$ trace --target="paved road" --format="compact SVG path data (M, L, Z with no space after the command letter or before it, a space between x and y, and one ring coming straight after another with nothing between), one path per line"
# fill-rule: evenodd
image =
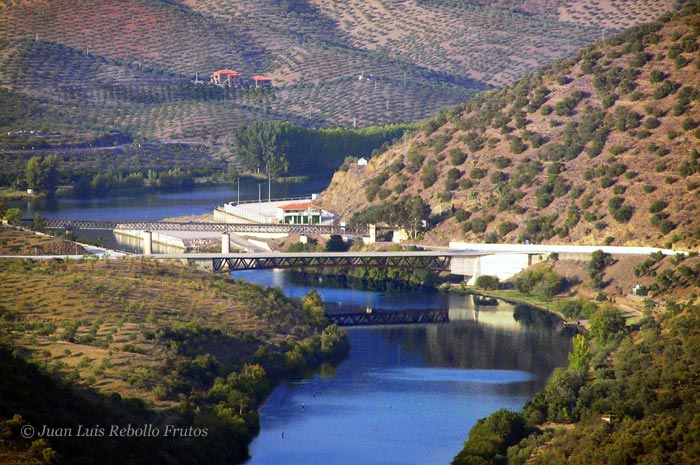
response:
M476 251L492 253L519 253L542 254L556 253L563 254L569 253L576 254L590 254L597 250L614 255L648 255L652 253L660 252L665 255L686 254L689 252L685 251L651 247L600 246L596 245L588 246L568 245L526 244L487 244L454 242L450 242L449 248L453 250Z

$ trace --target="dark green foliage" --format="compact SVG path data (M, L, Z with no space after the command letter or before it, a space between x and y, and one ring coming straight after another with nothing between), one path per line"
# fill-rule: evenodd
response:
M653 214L661 212L668 207L668 202L667 202L663 200L658 200L654 202L653 202L649 208L649 212Z
M451 191L457 189L457 180L462 176L462 172L456 168L452 168L447 171L445 181L445 191Z
M466 221L471 215L471 213L465 210L460 208L455 213L455 218L459 223Z
M562 301L558 304L557 309L560 312L568 319L588 319L597 308L597 305L593 302L586 299L581 298Z
M633 215L635 210L633 206L628 204L624 204L624 197L616 196L611 198L608 202L608 208L611 215L616 221L622 223L626 223L630 220Z
M588 379L588 374L581 371L571 371L557 367L544 390L537 393L533 399L526 404L523 410L523 416L528 419L528 423L537 424L546 421L568 423L578 420L577 403L581 389L585 386Z
M409 173L417 173L420 169L423 163L425 157L421 152L421 147L416 145L411 147L409 151L408 150L406 168Z
M34 156L27 162L26 169L26 182L28 187L38 192L45 192L50 194L54 193L58 184L58 177L59 161L56 155L51 154L45 157L38 156Z
M328 241L325 246L324 250L330 252L343 252L348 250L350 244L346 244L341 235L331 235Z
M499 278L496 276L486 275L482 275L476 278L475 285L481 289L492 290L499 289L501 284Z
M499 156L495 158L494 159L494 166L499 169L503 169L508 167L512 165L512 160L509 158L503 156Z
M504 236L518 228L518 225L510 221L503 221L498 224L497 231L500 236Z
M602 289L608 284L603 281L604 272L607 267L615 263L615 261L610 254L606 253L601 250L597 250L592 253L588 267L589 275L592 281L593 287L597 289Z
M464 153L457 147L453 147L448 151L448 155L450 162L453 166L457 166L463 164L467 157L465 153Z
M437 181L438 175L435 160L429 160L424 166L422 172L420 179L421 179L423 187L427 188L433 185Z
M557 103L554 107L555 114L558 116L569 116L573 114L574 110L581 100L586 97L585 93L581 91L574 91L571 95L567 97L563 100Z
M526 144L524 144L521 138L517 137L513 137L510 144L510 149L511 153L515 154L519 154L523 152L528 148Z
M488 224L484 219L480 217L476 217L471 220L471 231L477 234L483 234L486 230L488 226Z
M521 238L524 240L526 239L532 242L538 242L543 239L549 239L555 235L554 224L558 217L555 213L551 215L546 215L526 220L525 226L526 234Z
M537 160L533 161L527 158L519 162L516 167L515 172L511 177L511 185L516 189L522 186L531 186L539 174L543 171L544 167L542 163Z
M499 464L505 465L507 461L506 455L509 447L518 443L531 432L521 414L502 409L486 418L478 420L476 425L469 431L469 440L465 442L463 450L452 460L452 465Z
M595 342L601 345L605 345L612 341L617 341L626 335L626 323L624 318L619 310L611 305L603 305L594 312L590 319L589 333Z
M285 122L272 124L256 123L241 127L234 132L233 145L244 164L249 170L264 172L268 167L274 176L286 172L293 174L320 173L330 173L337 169L348 156L363 157L369 158L373 152L387 142L402 136L408 126L396 126L374 127L357 130L340 128L328 129L312 129L302 128ZM317 156L322 152L324 156Z
M484 178L487 174L488 170L480 168L474 167L470 172L469 176L471 179L478 180Z
M472 131L464 135L459 137L459 140L466 144L470 152L477 152L481 150L486 142L487 138L484 136L480 136L475 132Z
M659 70L651 70L649 73L649 82L653 84L659 83L663 81L666 77L665 73Z
M406 196L395 202L389 202L385 201L378 205L374 205L367 208L361 212L354 213L349 222L354 225L361 224L370 224L385 223L390 225L403 227L408 230L412 237L415 237L422 222L428 220L431 212L430 207L425 200L418 196Z
M540 268L540 269L531 270L529 269L522 272L517 276L514 282L515 289L524 294L534 295L543 300L550 300L564 289L565 281L552 270Z
M367 201L372 202L377 194L388 178L388 173L383 172L375 177L367 180L364 185L365 194Z
M634 129L639 127L642 116L633 111L626 107L618 106L615 111L615 126L618 131L624 132L630 129Z
M653 98L658 100L662 99L675 92L677 88L677 84L675 82L665 79L659 86L655 88L652 94Z

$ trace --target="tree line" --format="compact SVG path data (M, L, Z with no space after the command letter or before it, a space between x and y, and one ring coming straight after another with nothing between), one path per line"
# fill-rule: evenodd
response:
M83 198L105 195L114 190L135 190L147 188L160 189L167 189L190 188L194 187L194 173L190 170L183 170L179 168L174 168L158 171L154 170L126 172L113 167L105 171L92 174L84 174L73 179L67 174L62 172L60 159L54 154L43 156L35 155L27 161L24 179L18 180L22 185L38 194L54 195L60 183L72 184L74 196Z
M295 126L289 122L273 123L256 122L237 129L233 135L233 149L245 168L255 173L268 173L274 177L282 174L299 175L310 175L329 174L339 168L347 157L369 157L381 150L387 148L392 141L398 139L413 126L407 125L392 125L355 130L347 128L312 129Z

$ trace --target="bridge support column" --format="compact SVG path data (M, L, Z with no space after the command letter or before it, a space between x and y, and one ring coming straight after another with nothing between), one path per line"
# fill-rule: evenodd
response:
M221 243L221 253L223 254L227 254L231 253L230 244L230 233L226 232L224 232L223 234L222 232Z
M368 236L370 237L364 237L362 241L366 244L372 244L376 242L376 225L372 224L368 224Z
M143 254L146 255L152 255L152 232L150 231L144 231L142 232L143 242Z

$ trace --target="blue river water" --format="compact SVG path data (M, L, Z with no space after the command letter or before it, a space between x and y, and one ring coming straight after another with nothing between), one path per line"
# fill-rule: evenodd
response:
M400 464L405 465L448 464L459 451L476 421L501 408L517 410L543 386L555 367L565 365L571 336L556 318L534 309L502 302L494 306L477 306L471 296L449 295L430 290L376 292L334 288L317 279L301 281L289 272L251 271L233 273L234 277L282 289L290 296L304 296L311 288L318 289L325 301L357 308L448 308L451 321L445 324L352 328L348 330L352 348L349 357L336 369L327 368L311 378L288 383L276 388L260 410L261 431L250 447L251 458L245 465L307 464L311 465Z
M26 200L9 202L10 207L20 208L25 217L32 217L37 213L46 218L85 219L97 219L149 221L160 220L167 218L207 214L211 214L216 207L235 200L240 196L241 201L257 201L260 192L263 200L267 200L267 182L250 179L241 179L239 192L237 185L208 187L182 191L148 192L112 195L104 197L86 199L64 198ZM319 193L328 186L328 181L319 179L303 183L290 183L286 184L272 183L270 191L272 198L307 195L311 193ZM258 183L261 188L259 192Z

